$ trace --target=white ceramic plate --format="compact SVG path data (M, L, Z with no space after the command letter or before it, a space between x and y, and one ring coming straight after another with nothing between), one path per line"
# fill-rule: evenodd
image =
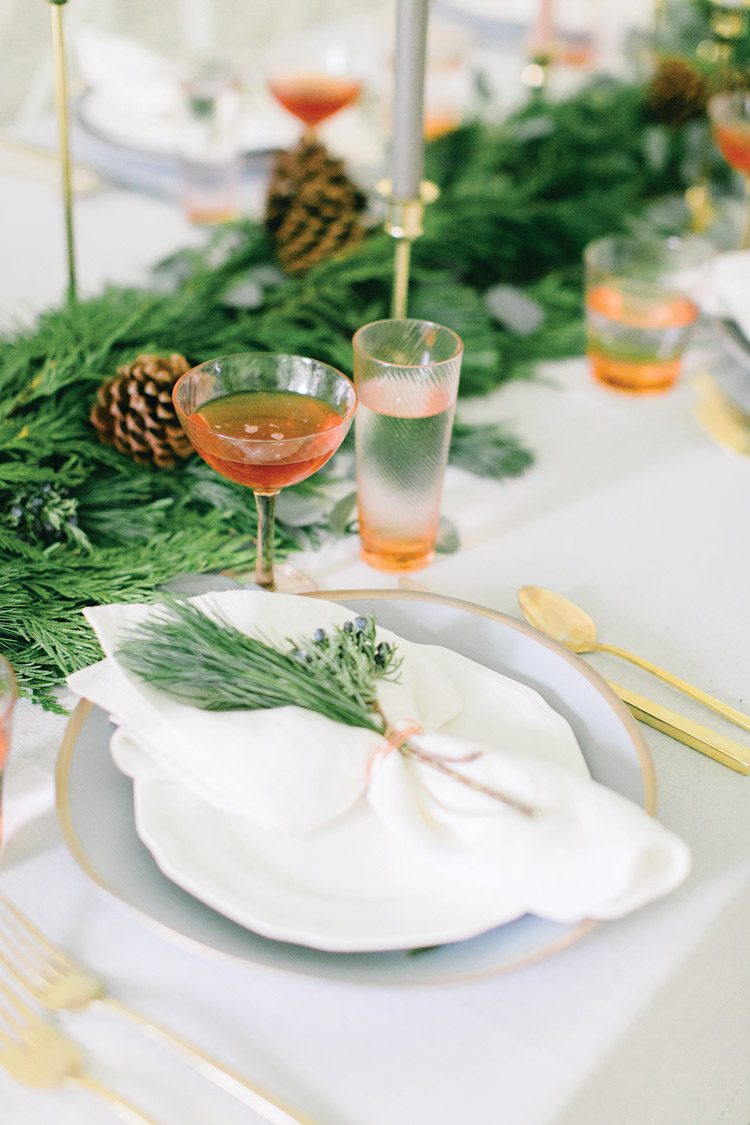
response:
M361 801L348 815L304 838L267 831L207 804L182 785L157 781L135 781L135 814L138 833L161 869L174 882L221 913L263 936L339 953L382 951L436 945L471 937L520 916L523 912L516 899L500 895L488 902L470 886L409 853Z
M136 830L161 868L174 882L237 922L265 936L336 952L361 952L431 946L472 937L525 913L517 894L479 892L467 868L440 869L389 831L364 797L340 817L302 836L261 827L248 816L235 815L206 801L201 789L178 777L155 777L152 769L130 771L126 763L123 771L135 779ZM443 732L468 741L491 729L499 744L586 773L569 724L537 693L498 673L490 692L472 695L471 705L450 721ZM443 673L451 676L463 696L474 681L474 662L459 662L458 667L450 655ZM299 607L309 611L301 632L311 632L321 621L314 599ZM446 656L445 648L431 653L437 667Z
M404 952L374 953L328 953L261 937L205 906L163 875L135 831L131 784L114 766L107 750L111 727L103 712L81 705L71 721L58 764L58 806L65 837L76 859L92 878L111 893L176 936L209 950L280 968L337 979L375 983L428 983L488 975L531 962L573 942L594 925L588 921L570 927L527 915L470 940L450 944L417 957ZM396 591L356 592L326 593L359 613L375 612L381 625L417 642L442 644L531 685L570 722L593 777L654 812L655 790L650 758L632 716L586 664L522 624L497 613L438 596Z

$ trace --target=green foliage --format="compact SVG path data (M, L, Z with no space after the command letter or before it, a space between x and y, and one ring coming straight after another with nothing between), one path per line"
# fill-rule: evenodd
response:
M254 557L255 514L249 492L220 478L195 457L172 471L142 468L98 441L88 422L90 406L100 383L141 352L182 352L192 364L231 351L268 350L310 354L350 373L352 332L362 323L388 315L393 263L393 241L378 230L345 257L322 263L301 278L280 277L261 224L246 221L220 230L206 248L176 254L155 273L153 291L107 290L101 297L47 312L33 329L0 342L0 648L17 668L21 690L51 706L51 690L64 674L97 657L96 643L82 624L79 611L86 603L145 600L167 579L184 570L249 569ZM529 376L537 360L581 353L582 347L580 254L589 239L620 228L660 196L685 188L685 133L648 123L640 87L602 81L560 104L534 103L497 128L471 125L432 144L427 154L427 172L441 184L442 199L428 209L425 234L415 245L410 304L412 313L441 321L461 333L465 347L460 394L484 394L512 377ZM451 456L466 467L497 476L513 474L528 465L531 456L501 429L458 427ZM282 554L297 542L314 542L326 530L320 507L330 478L322 473L301 508L279 525L277 549ZM533 330L524 334L498 317L485 293L499 283L519 288L541 311ZM342 531L349 519L348 502L333 510L333 526ZM338 457L330 474L340 473L347 455Z
M91 548L88 538L78 525L78 500L70 495L67 489L57 487L48 480L41 483L29 482L11 494L5 510L0 516L0 522L8 531L13 532L25 542L50 544L57 542L67 543L87 550Z
M697 62L702 69L713 76L723 71L732 71L745 77L744 86L750 81L750 19L745 5L726 0L719 2L712 0L665 0L655 40L656 50L663 55L678 54ZM728 9L733 17L733 36L727 40L714 31L712 16L725 17ZM718 44L722 49L716 50Z
M253 562L254 552L249 545L227 531L223 520L209 518L207 524L195 516L178 530L161 532L152 538L147 549L136 553L131 547L107 547L88 554L59 545L43 550L0 532L0 554L3 558L0 576L0 647L15 669L23 694L31 694L47 707L57 708L51 691L65 675L100 658L101 654L96 639L79 612L83 606L102 603L150 601L160 585L181 571L205 571L225 567L245 568Z
M469 425L456 419L454 423L451 451L451 463L477 475L499 479L520 476L533 462L533 455L526 449L501 425L494 423Z

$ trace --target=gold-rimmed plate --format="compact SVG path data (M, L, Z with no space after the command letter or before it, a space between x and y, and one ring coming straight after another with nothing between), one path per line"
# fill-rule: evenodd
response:
M114 767L107 748L112 728L103 712L81 703L71 719L57 765L58 809L67 844L83 869L103 889L171 937L205 953L228 956L282 970L357 983L401 985L443 983L493 975L527 965L577 941L595 925L588 921L564 926L529 915L477 937L421 953L333 954L262 938L210 909L165 877L135 833L131 782ZM634 720L598 675L582 661L519 622L498 613L449 598L406 591L340 591L321 594L361 614L375 613L380 624L415 642L446 646L534 687L571 724L594 779L655 812L655 785L650 758Z

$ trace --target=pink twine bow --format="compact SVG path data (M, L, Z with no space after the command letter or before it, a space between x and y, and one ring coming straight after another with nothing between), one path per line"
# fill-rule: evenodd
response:
M392 726L387 727L382 740L371 756L367 764L366 777L369 785L375 765L393 752L399 750L418 761L437 770L472 789L504 804L527 816L534 816L538 810L521 800L503 793L469 776L461 774L454 768L454 764L471 763L482 757L482 750L469 751L464 755L452 757L422 750L406 745L413 735L424 734L422 726L414 719L402 719Z
M388 727L384 733L383 739L372 754L368 762L366 776L369 784L375 766L393 752L401 749L411 736L424 733L422 726L416 721L412 719L401 719L393 726Z

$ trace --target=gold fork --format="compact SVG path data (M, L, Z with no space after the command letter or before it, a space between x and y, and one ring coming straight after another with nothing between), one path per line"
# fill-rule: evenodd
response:
M0 962L18 983L26 989L45 1007L53 1011L82 1009L95 1005L102 1005L126 1017L189 1061L202 1075L242 1101L267 1121L276 1125L312 1125L312 1119L293 1111L267 1092L249 1084L244 1078L166 1027L130 1008L108 995L104 983L92 973L75 962L44 936L28 918L4 896L0 896Z
M38 1088L52 1088L60 1086L79 1086L105 1099L122 1119L132 1125L155 1125L154 1121L85 1071L82 1053L74 1042L36 1014L22 1002L12 989L0 980L0 1065L15 1079L25 1085Z

